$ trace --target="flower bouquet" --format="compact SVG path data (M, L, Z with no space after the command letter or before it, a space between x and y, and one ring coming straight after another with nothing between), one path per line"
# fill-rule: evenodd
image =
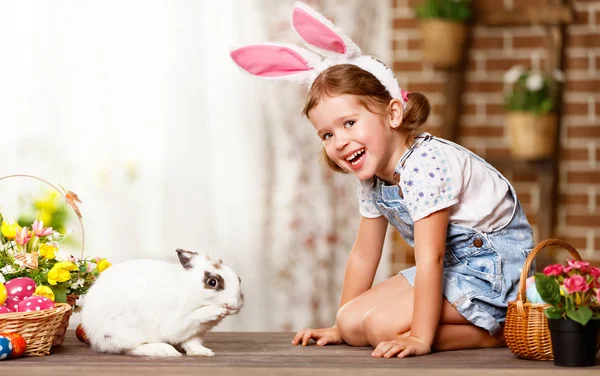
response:
M73 209L81 226L82 237L81 246L81 255L78 257L66 251L63 246L70 233L67 229L62 231L44 225L44 218L52 222L52 217L47 217L48 211L41 210L31 218L27 215L21 215L17 222L0 209L0 332L21 332L27 341L28 348L24 355L40 356L48 354L50 347L62 344L70 316L79 296L85 295L100 273L111 265L107 260L99 257L84 257L83 253L85 236L80 212L76 203L81 202L76 194L70 191L62 191L46 181L30 175L14 175L0 178L0 180L16 176L33 178L46 183L64 196L66 203ZM39 206L37 200L34 207ZM49 212L65 212L59 210Z
M536 273L535 286L540 296L544 302L550 305L544 312L548 320L548 326L550 331L555 364L563 366L587 366L594 365L596 352L600 319L600 268L594 267L584 261L567 260L566 265L557 264L547 266L542 273Z

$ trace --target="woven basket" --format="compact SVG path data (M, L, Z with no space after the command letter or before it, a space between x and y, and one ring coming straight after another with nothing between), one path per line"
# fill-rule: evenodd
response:
M55 308L41 311L21 312L2 314L0 321L0 332L12 332L20 334L25 340L28 345L23 355L32 356L43 356L49 354L57 330L61 323L64 314L71 311L71 305L64 303L57 303Z
M567 250L574 259L581 261L581 257L574 247L560 239L549 239L539 243L528 256L523 267L520 278L518 295L516 301L509 302L504 330L504 334L507 345L512 353L521 358L536 360L553 360L552 344L547 319L543 311L550 306L544 303L534 303L526 302L526 282L531 265L538 253L548 246L560 246ZM600 349L600 334L597 341L596 350Z
M0 328L5 329L6 324L11 326L7 329L1 331L10 332L16 332L22 335L27 342L27 349L23 355L36 356L41 356L49 354L49 348L59 346L64 342L65 336L77 297L76 295L67 295L67 303L57 303L55 309L36 312L32 320L31 315L35 312L18 312L0 315ZM81 214L73 198L73 192L59 189L54 185L43 179L30 175L19 174L0 177L0 180L11 178L20 177L31 178L42 182L48 185L61 194L76 214L79 221L82 237L81 258L84 254L85 240L85 234ZM30 325L40 317L40 325ZM40 330L42 334L38 335L33 332L36 330ZM54 334L55 335L49 336L51 326ZM19 324L19 316L23 319L23 324ZM25 330L28 335L24 334L21 330ZM50 316L42 316L46 314Z

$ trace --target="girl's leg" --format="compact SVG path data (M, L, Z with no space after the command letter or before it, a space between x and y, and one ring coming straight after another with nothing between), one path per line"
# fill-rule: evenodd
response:
M396 275L374 287L341 307L337 315L337 325L345 342L354 346L366 346L375 343L374 347L382 340L391 340L399 334L409 332L412 318L413 304L413 288L402 275ZM466 324L469 322L461 316L448 301L443 299L441 323L456 324Z

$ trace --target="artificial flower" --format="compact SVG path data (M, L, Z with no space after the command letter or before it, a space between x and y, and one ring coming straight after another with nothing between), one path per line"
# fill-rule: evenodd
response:
M542 89L544 82L543 76L538 73L534 73L530 75L529 76L526 81L526 87L531 91L538 91Z
M39 250L39 255L43 257L50 260L55 259L56 255L57 247L53 245L49 244L41 244Z
M38 296L42 296L47 298L53 301L55 301L55 297L54 293L50 287L42 285L38 286L37 286L35 291L33 295Z
M18 244L23 245L27 244L31 238L31 233L29 232L27 227L23 227L25 228L18 228L16 232L15 239Z
M104 271L112 265L107 259L102 259L98 262L97 267L97 268L100 273Z
M524 67L520 65L515 65L507 71L504 75L504 82L508 83L509 84L514 84L520 77L525 71Z
M2 235L7 238L10 239L14 239L16 235L16 233L18 226L16 223L10 224L4 221L2 221L1 230Z
M545 267L543 271L544 274L548 276L559 276L562 274L563 270L563 266L559 264L554 264L556 265L550 265Z
M589 287L586 281L586 278L580 275L574 275L570 277L564 279L564 285L568 293L582 292L586 292L589 288Z
M53 227L44 228L43 225L43 221L41 221L35 220L32 225L32 229L36 236L40 237L44 237L49 235L53 233L52 228Z

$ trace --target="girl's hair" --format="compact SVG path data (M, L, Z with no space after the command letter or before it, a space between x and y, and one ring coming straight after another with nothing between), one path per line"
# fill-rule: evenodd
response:
M310 110L316 107L325 96L333 97L347 94L356 96L361 104L371 112L383 115L387 113L389 102L393 99L382 83L372 74L355 65L349 64L339 64L331 67L322 72L314 81L308 93L307 100L302 114L308 117ZM404 112L400 130L408 133L409 144L417 133L417 129L426 121L430 113L430 103L422 93L410 93L408 97L407 108ZM321 152L322 159L328 167L338 172L346 172L330 159L323 148Z

